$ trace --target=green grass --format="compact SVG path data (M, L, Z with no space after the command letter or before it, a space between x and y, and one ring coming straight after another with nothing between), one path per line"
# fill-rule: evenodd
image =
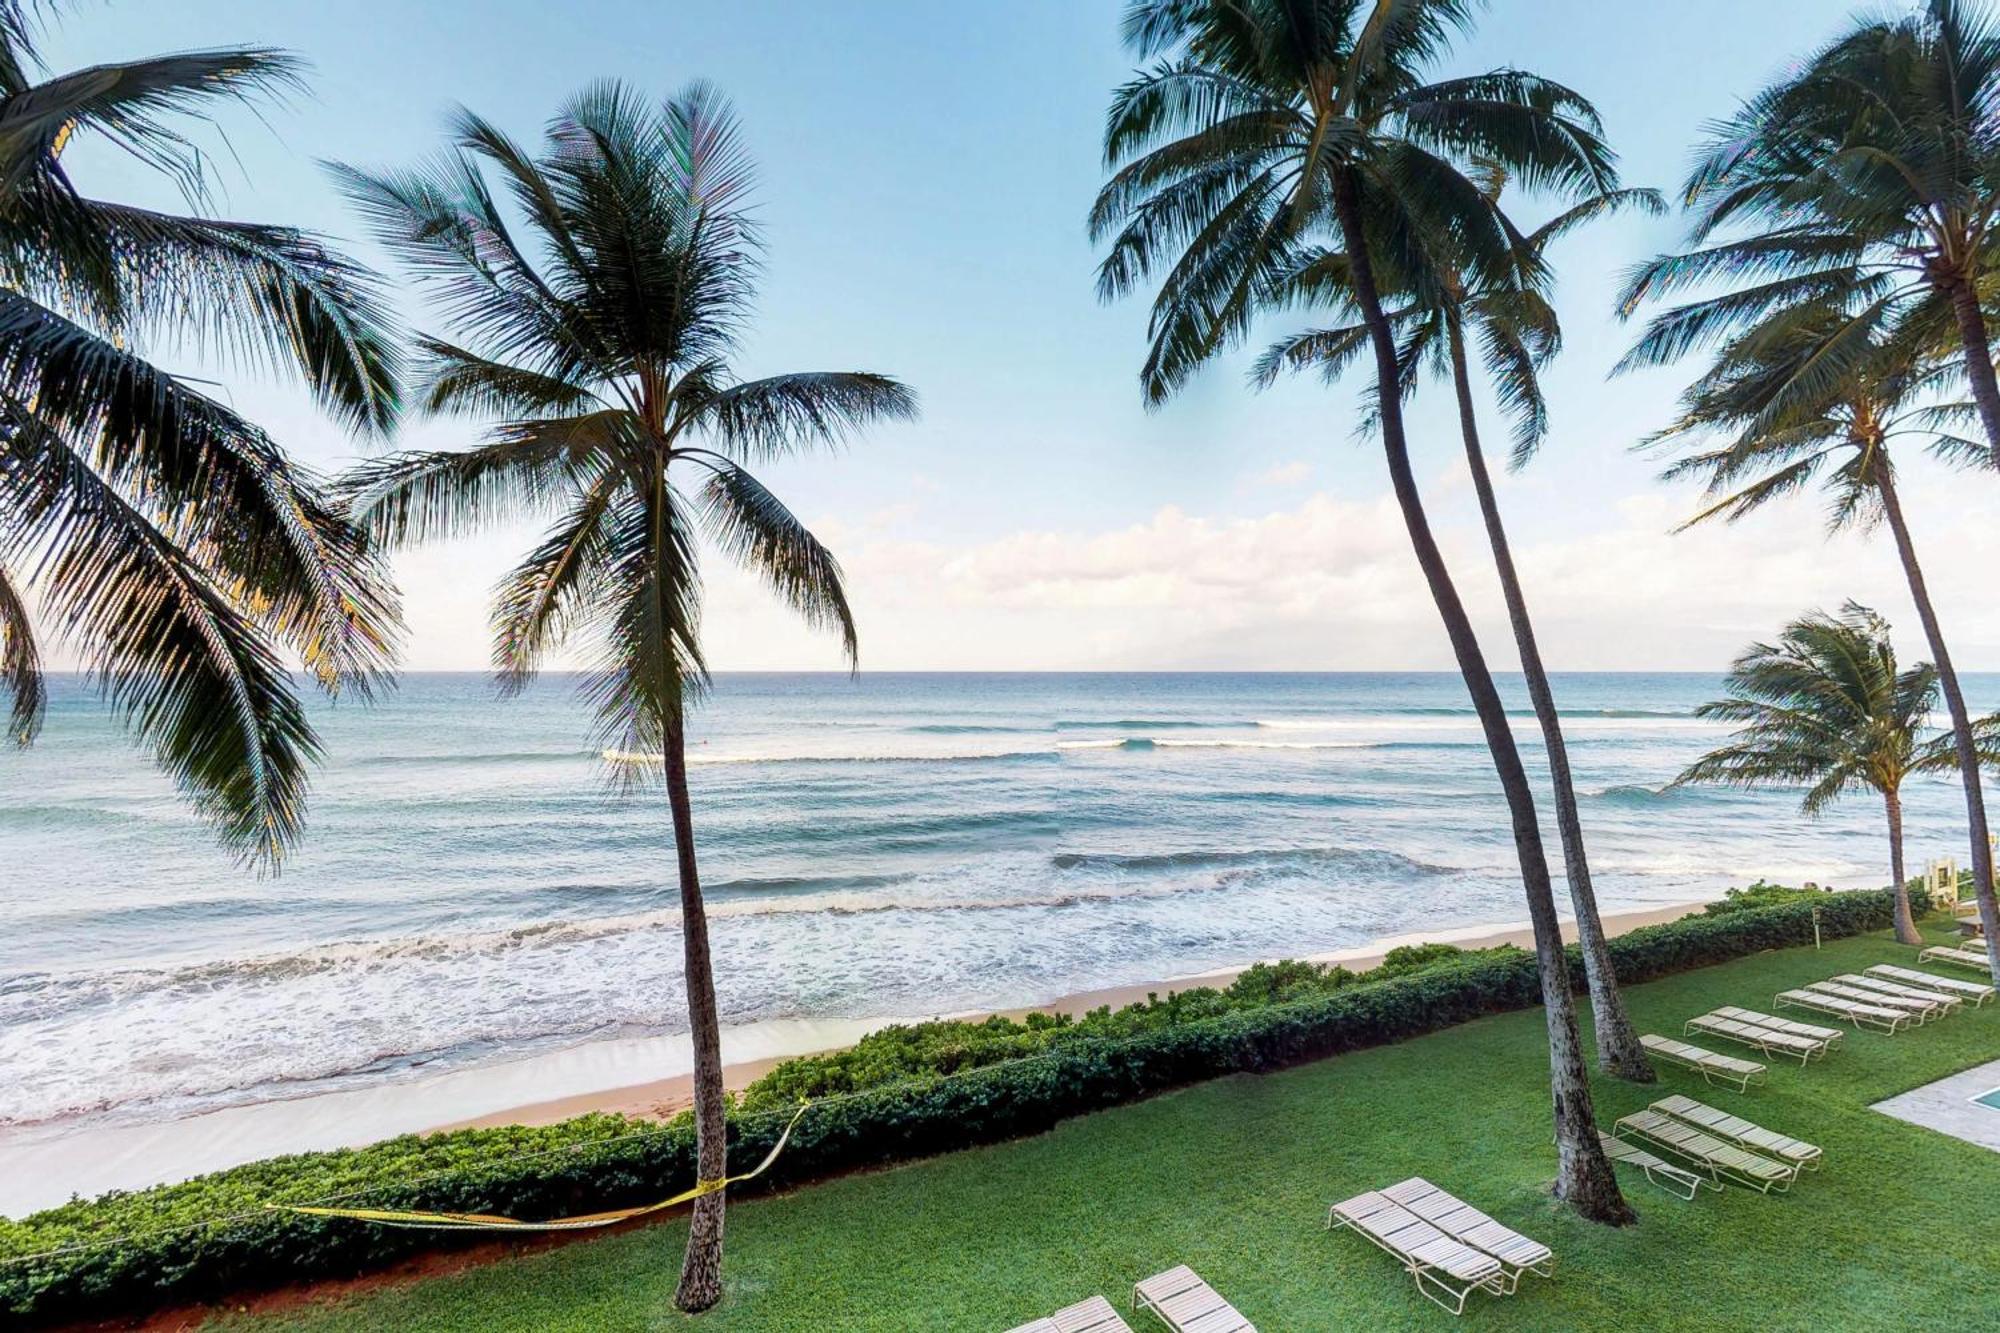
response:
M1266 1331L1447 1324L1389 1257L1351 1234L1323 1229L1328 1202L1419 1173L1556 1249L1561 1261L1553 1282L1529 1277L1510 1299L1475 1298L1468 1315L1482 1327L1518 1329L1959 1329L2000 1327L2000 1154L1874 1113L1868 1104L2000 1055L2000 1004L1894 1036L1850 1032L1841 1051L1806 1069L1773 1061L1769 1085L1740 1094L1667 1069L1657 1090L1600 1081L1596 1099L1604 1123L1675 1090L1824 1146L1827 1166L1781 1196L1733 1188L1683 1203L1620 1171L1641 1223L1616 1231L1563 1213L1546 1194L1553 1172L1541 1012L1517 1013L1271 1075L1232 1077L1070 1122L1042 1137L825 1183L730 1209L726 1301L697 1322L714 1333L815 1328L999 1330L1097 1292L1125 1305L1133 1279L1187 1261ZM218 1321L236 1333L300 1330L639 1330L679 1324L669 1304L685 1232L678 1222L539 1253L283 1315ZM1682 1019L1720 1003L1767 1009L1773 991L1879 962L1912 963L1913 952L1875 935L1698 970L1627 992L1640 1030L1679 1034Z

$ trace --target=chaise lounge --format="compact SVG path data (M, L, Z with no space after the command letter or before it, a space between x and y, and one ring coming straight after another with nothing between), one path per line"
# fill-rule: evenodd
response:
M1955 1013L1963 1003L1964 997L1931 990L1927 990L1878 977L1856 974L1842 974L1831 979L1836 982L1881 996L1897 997L1906 1000L1927 1002L1934 1007L1932 1017Z
M1934 946L1921 951L1918 956L1918 963L1938 961L1969 968L1991 975L1990 961L1985 953L1945 946Z
M1804 989L1854 1002L1898 1011L1907 1015L1919 1025L1942 1015L1944 1007L1931 998L1913 998L1872 991L1866 987L1856 987L1836 978L1821 982L1809 983Z
M1652 1103L1652 1109L1693 1125L1723 1139L1803 1170L1818 1170L1824 1153L1819 1147L1762 1127L1742 1118L1681 1095L1673 1095Z
M1684 1033L1698 1032L1735 1041L1762 1051L1766 1054L1798 1058L1803 1065L1813 1059L1823 1057L1828 1048L1827 1044L1771 1028L1726 1017L1718 1011L1688 1019L1684 1026Z
M1191 1269L1183 1265L1155 1275L1134 1285L1133 1307L1150 1311L1176 1333L1256 1333L1255 1326Z
M1764 1193L1788 1190L1799 1170L1727 1143L1710 1134L1650 1108L1622 1118L1615 1123L1618 1131L1637 1135L1663 1147L1692 1162L1719 1184L1723 1176Z
M1753 1082L1763 1082L1768 1071L1763 1064L1717 1053L1675 1039L1654 1034L1641 1034L1640 1041L1643 1047L1656 1058L1700 1073L1710 1085L1719 1081L1733 1085L1745 1093Z
M1969 982L1886 964L1872 966L1867 969L1868 974L1895 980L1916 988L1922 988L1971 1000L1976 1008L1993 1000L2000 992L1992 985Z
M1853 1001L1809 989L1794 989L1779 992L1774 998L1774 1007L1803 1008L1847 1019L1857 1027L1867 1026L1891 1035L1900 1032L1913 1021L1911 1015L1890 1008Z
M1668 1162L1636 1143L1600 1131L1599 1136L1604 1152L1610 1161L1639 1167L1652 1184L1691 1201L1702 1187L1721 1189L1719 1182Z
M1450 1236L1375 1190L1331 1206L1327 1226L1350 1228L1402 1263L1424 1296L1455 1315L1461 1315L1472 1292L1480 1289L1498 1297L1510 1291L1501 1261Z
M1532 1272L1544 1277L1552 1277L1555 1257L1547 1246L1524 1236L1420 1177L1414 1177L1379 1192L1454 1239L1493 1256L1501 1262L1506 1279L1506 1295L1514 1292L1523 1273Z

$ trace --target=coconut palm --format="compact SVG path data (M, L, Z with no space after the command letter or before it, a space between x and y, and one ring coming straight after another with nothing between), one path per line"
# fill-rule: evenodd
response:
M11 734L19 745L34 741L45 707L37 633L54 633L78 651L109 702L225 842L259 867L274 867L301 830L309 769L319 749L290 672L301 662L325 690L366 693L390 664L398 612L382 566L340 514L327 483L293 461L265 431L139 350L150 340L169 352L213 353L302 378L324 410L357 432L384 431L395 417L394 361L374 278L310 235L285 227L220 220L204 212L205 156L183 129L228 104L256 104L299 86L300 63L283 52L247 47L140 59L43 76L33 40L38 17L24 0L0 0L0 669L11 696ZM70 177L64 151L93 137L176 180L190 200L186 215L92 198Z
M1702 439L1712 444L1677 461L1666 475L1699 477L1706 482L1709 502L1688 524L1714 519L1738 520L1776 498L1819 482L1830 495L1829 518L1833 530L1884 522L1891 533L1933 660L1950 721L1970 823L1983 850L1986 824L1978 739L1922 568L1897 482L1891 444L1900 441L1961 452L1981 446L1951 431L1968 409L1934 401L1955 366L1939 366L1894 331L1869 338L1866 359L1851 358L1847 375L1817 391L1810 368L1831 343L1848 338L1850 308L1835 298L1780 309L1720 346L1710 369L1683 394L1681 416L1651 441L1673 445ZM1976 897L1991 949L1996 922L1990 877L1983 882L1975 871ZM1899 932L1914 940L1914 926L1899 921ZM1989 959L2000 977L2000 955Z
M1516 70L1427 83L1423 71L1470 19L1470 0L1414 0L1366 5L1357 0L1137 0L1126 11L1125 36L1140 58L1158 60L1117 91L1108 120L1105 155L1113 173L1092 210L1092 232L1111 244L1098 276L1101 295L1115 299L1160 274L1142 383L1150 401L1161 401L1272 306L1306 246L1331 238L1345 254L1348 280L1375 359L1380 433L1396 499L1489 746L1508 805L1537 947L1550 1044L1559 1194L1585 1216L1618 1223L1631 1218L1598 1142L1547 864L1529 785L1497 690L1433 535L1416 486L1403 427L1397 345L1375 274L1375 252L1393 253L1411 238L1448 232L1458 238L1464 268L1480 282L1505 283L1516 259L1511 240L1458 162L1476 156L1505 165L1529 186L1602 191L1612 172L1586 103L1561 86ZM1421 272L1421 262L1405 262L1396 271Z
M1429 268L1419 279L1407 276L1393 284L1402 303L1389 314L1402 342L1398 360L1407 372L1426 369L1450 378L1456 400L1463 444L1528 689L1548 758L1557 823L1593 1013L1593 1029L1600 1068L1619 1077L1648 1083L1656 1077L1622 1000L1595 896L1560 716L1530 617L1481 442L1474 402L1467 331L1477 335L1484 364L1502 405L1514 417L1513 467L1525 466L1547 436L1548 414L1539 372L1560 349L1561 327L1545 293L1551 274L1543 258L1554 239L1622 206L1660 212L1664 205L1652 190L1617 190L1586 199L1520 238L1521 262L1518 277L1498 286L1472 288L1450 256L1450 236L1422 238ZM1266 386L1283 370L1315 367L1335 378L1368 346L1365 325L1311 329L1276 343L1259 360L1252 379ZM1343 253L1309 254L1294 275L1300 302L1332 304L1346 314L1353 309ZM1481 185L1496 210L1506 174L1492 170ZM1416 374L1405 373L1404 394L1416 388Z
M839 441L862 424L913 416L914 396L894 379L861 372L803 372L740 380L731 364L754 291L761 246L745 210L753 176L732 111L713 89L697 83L656 108L628 87L607 81L563 104L534 155L469 110L455 114L449 152L431 164L401 173L335 169L352 199L433 300L447 334L422 338L421 399L427 411L497 419L476 448L395 455L362 466L350 480L358 517L380 538L400 545L534 513L555 515L549 532L501 582L494 597L494 661L504 688L524 687L550 653L576 642L595 657L584 691L595 709L601 743L616 753L660 755L677 861L694 1070L699 1178L710 1182L726 1175L725 1109L713 971L696 855L685 749L688 709L705 687L699 568L704 539L758 573L809 623L835 631L852 663L857 637L835 558L752 472L750 466ZM720 1299L725 1194L715 1191L696 1200L676 1305L699 1312ZM523 225L518 238L491 185L501 185Z
M1815 817L1842 796L1863 789L1875 791L1883 801L1888 830L1897 937L1907 944L1922 944L1912 918L1904 865L1901 784L1913 774L1950 771L1957 763L1955 739L1949 731L1931 733L1926 722L1939 700L1939 672L1928 662L1900 670L1886 622L1873 611L1849 601L1837 617L1815 612L1787 625L1776 644L1756 643L1734 662L1724 684L1729 697L1699 706L1698 717L1740 724L1730 743L1703 756L1676 778L1673 785L1706 784L1802 787L1801 810ZM2000 716L1980 722L1981 753L1988 763L2000 758Z
M1998 261L1995 230L2000 219L2000 24L1960 0L1924 0L1913 14L1863 19L1789 75L1753 97L1711 132L1684 187L1685 202L1698 210L1689 252L1659 257L1636 270L1621 301L1625 310L1708 283L1732 284L1731 290L1689 302L1655 317L1632 357L1657 364L1780 306L1842 294L1850 322L1810 372L1821 385L1839 379L1886 322L1923 327L1958 351L1990 450L2000 458L2000 396L1979 292Z

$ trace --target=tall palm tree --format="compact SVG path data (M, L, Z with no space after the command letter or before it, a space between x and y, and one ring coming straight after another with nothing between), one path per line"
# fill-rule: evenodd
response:
M836 631L851 663L858 644L835 558L749 469L752 465L843 440L857 426L914 416L914 395L894 379L862 372L803 372L740 380L731 365L754 292L761 245L745 210L753 176L732 111L713 89L697 83L656 108L628 87L612 82L593 85L563 104L534 155L469 110L454 115L448 154L416 170L386 173L335 168L349 195L433 300L448 334L421 338L421 399L426 411L497 419L474 449L393 455L362 466L350 480L358 517L386 542L409 543L531 512L556 515L549 532L496 589L494 660L503 688L523 688L550 653L579 640L595 655L585 688L607 748L661 756L679 878L701 1181L726 1175L725 1106L713 969L698 871L685 748L688 709L708 683L700 634L700 555L704 539L755 571L811 624ZM725 1195L716 1191L696 1200L675 1304L687 1312L706 1310L720 1298ZM525 247L493 195L490 180L502 185L533 244Z
M1422 238L1430 266L1420 278L1406 277L1391 285L1410 302L1389 313L1402 341L1398 359L1407 372L1425 367L1449 377L1453 387L1467 461L1509 617L1524 677L1548 758L1557 823L1593 1013L1593 1029L1600 1068L1621 1078L1650 1083L1656 1077L1622 1000L1594 892L1560 715L1537 641L1481 441L1474 402L1467 330L1478 336L1483 361L1503 407L1514 417L1513 468L1527 464L1547 436L1548 414L1539 372L1561 348L1561 327L1546 295L1551 273L1543 258L1553 240L1610 211L1629 206L1659 212L1664 206L1655 191L1609 191L1575 205L1524 236L1502 214L1499 219L1520 242L1519 277L1499 286L1473 287L1451 257L1449 236ZM1368 345L1365 325L1308 330L1274 344L1259 361L1252 378L1266 386L1283 370L1316 367L1334 377ZM1294 275L1299 299L1352 310L1344 254L1309 255ZM1491 170L1481 188L1496 211L1506 173ZM1413 392L1417 377L1406 372L1403 392Z
M1843 309L1844 322L1800 373L1812 394L1824 394L1872 354L1885 329L1950 347L1958 357L1980 420L1986 466L2000 465L2000 389L1980 297L2000 263L2000 135L1994 131L2000 100L2000 23L1960 0L1925 0L1909 16L1866 19L1814 55L1800 70L1756 95L1711 134L1685 187L1686 202L1699 209L1690 252L1660 257L1636 271L1622 299L1623 310L1707 284L1728 283L1731 290L1687 302L1656 317L1628 361L1659 365L1788 305L1829 302ZM1978 760L1948 666L1940 657L1966 787L1975 896L1990 940L2000 923ZM1989 959L2000 977L2000 941Z
M1481 281L1505 282L1516 258L1509 238L1457 161L1475 156L1505 165L1529 186L1599 191L1611 185L1611 163L1582 99L1558 85L1516 70L1426 83L1422 72L1471 18L1467 0L1135 0L1126 9L1125 35L1140 59L1162 58L1117 91L1106 128L1106 159L1113 171L1092 212L1092 231L1112 243L1098 275L1101 294L1115 299L1163 269L1142 378L1149 399L1161 401L1272 305L1304 247L1329 236L1338 241L1375 361L1380 432L1395 497L1471 698L1506 797L1536 943L1549 1034L1559 1194L1587 1218L1620 1223L1631 1218L1598 1140L1550 878L1532 795L1502 702L1431 530L1414 478L1403 426L1397 344L1373 269L1376 250L1392 253L1410 238L1449 231L1460 238L1465 267Z
M1778 309L1720 346L1710 369L1683 394L1681 415L1651 442L1672 444L1720 436L1720 441L1680 459L1666 475L1703 478L1710 501L1687 525L1720 517L1734 522L1774 499L1821 481L1830 496L1830 528L1887 524L1930 648L1949 717L1969 818L1983 851L1986 824L1979 741L1923 572L1898 485L1890 445L1902 439L1958 451L1981 446L1949 432L1963 408L1933 402L1952 365L1940 366L1894 329L1869 337L1866 358L1851 357L1843 378L1823 387L1810 370L1831 343L1848 340L1850 308L1834 297ZM1989 876L1977 897L1995 975L2000 977L2000 944L1993 944L1994 900Z
M1938 672L1927 662L1900 671L1886 621L1869 609L1849 601L1838 617L1815 612L1789 624L1776 644L1756 643L1734 662L1724 685L1729 697L1700 706L1697 716L1742 724L1729 743L1700 758L1676 778L1673 785L1805 786L1800 809L1814 817L1843 795L1859 789L1874 790L1883 800L1888 830L1897 937L1907 944L1922 944L1911 914L1904 863L1901 785L1906 778L1917 773L1949 771L1956 765L1956 741L1948 730L1927 735L1927 720L1938 702ZM1995 745L2000 718L1986 718L1980 726L1983 755L1989 764L2000 757Z
M326 691L367 693L389 667L399 620L383 565L341 515L328 485L292 460L262 429L137 350L150 339L171 351L218 353L301 378L324 410L355 431L384 432L396 416L395 361L374 277L294 228L221 220L205 213L205 157L176 123L208 119L219 104L254 104L300 86L300 62L283 52L248 47L146 58L42 76L29 0L0 0L0 673L11 696L11 737L24 746L35 739L45 707L36 620L78 651L108 700L227 844L259 867L274 867L301 830L309 769L319 749L289 670L301 662ZM92 135L175 180L190 200L187 215L134 207L88 196L69 176L64 150Z

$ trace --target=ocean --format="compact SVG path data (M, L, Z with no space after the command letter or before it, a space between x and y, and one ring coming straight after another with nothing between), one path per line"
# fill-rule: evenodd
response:
M791 1020L911 1018L1013 1005L1418 931L1525 919L1504 809L1460 681L1447 674L744 675L723 676L699 713L691 776L724 1021L734 1031ZM415 675L375 706L318 706L327 759L314 785L307 838L276 878L256 878L220 849L79 680L57 679L46 732L34 750L0 756L0 1138L166 1122L217 1109L400 1083L595 1042L684 1032L677 894L664 798L611 784L572 681L553 676L514 699L472 675ZM1719 684L1705 675L1575 674L1557 678L1600 899L1607 911L1705 898L1758 877L1859 887L1888 879L1880 804L1859 796L1816 823L1800 817L1795 794L1660 789L1724 731L1691 715ZM1909 862L1965 853L1956 787L1928 778L1908 791ZM1517 678L1502 682L1538 778L1540 746ZM1969 679L1975 705L2000 703L2000 676Z

